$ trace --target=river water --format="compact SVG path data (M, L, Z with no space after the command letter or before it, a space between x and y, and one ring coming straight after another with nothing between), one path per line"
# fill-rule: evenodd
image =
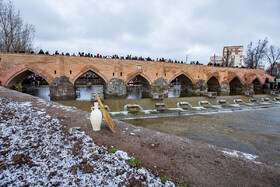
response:
M185 97L177 98L181 93L177 90L170 90L168 94L170 98L166 98L162 101L156 101L149 98L141 99L141 92L134 90L130 90L127 99L106 99L102 102L108 106L113 117L132 124L136 126L140 126L158 131L172 134L222 147L230 148L244 152L257 155L276 163L280 164L280 104L274 104L246 106L240 106L229 108L218 108L212 107L205 109L201 109L198 101L207 101L216 107L218 100L225 100L232 105L236 105L233 99L242 99L245 103L250 103L249 98L244 96L229 96L219 97L215 99L211 99L203 97ZM74 106L82 110L90 112L93 103L90 99L90 94L93 90L89 88L80 88L80 96L74 101L60 101L59 103L70 106ZM136 104L141 106L146 113L130 113L124 111L126 104ZM44 99L49 100L49 88L41 88L34 94ZM178 102L189 102L194 108L182 112L178 106ZM164 103L169 110L162 112L155 111L155 103ZM273 100L273 96L260 95L255 97L258 101L262 102L262 98L267 97Z
M217 146L229 148L256 155L260 156L274 162L280 163L280 107L267 108L237 111L224 113L204 114L180 116L164 118L144 119L125 120L125 122L162 132L168 133L203 142L215 145Z

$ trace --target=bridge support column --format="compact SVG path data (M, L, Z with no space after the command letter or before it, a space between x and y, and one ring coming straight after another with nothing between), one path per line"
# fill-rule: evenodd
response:
M69 77L63 76L62 77L58 77L51 83L50 88L50 96L51 100L75 100L75 89L73 84L69 81Z
M206 84L204 80L200 80L194 84L193 87L193 95L199 95L197 96L202 95L204 95L204 92L207 92L208 87L207 86L207 82Z
M168 85L165 79L161 78L158 79L152 83L150 91L150 97L153 98L161 98L168 97Z
M230 85L228 83L224 82L223 82L220 87L220 95L224 96L229 95L230 95Z
M245 91L254 92L254 85L251 83L245 83L243 86L243 90L242 94L244 94Z
M194 91L193 90L193 85L182 85L181 88L181 92L180 97L192 96Z
M108 98L125 98L127 93L126 86L123 80L116 78L112 78L114 79L111 79L108 83L106 87L105 93L105 97Z

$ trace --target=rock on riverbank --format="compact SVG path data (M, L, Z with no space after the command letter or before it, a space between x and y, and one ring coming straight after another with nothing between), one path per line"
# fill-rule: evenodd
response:
M13 185L20 186L29 185L52 186L50 185L75 186L86 186L84 185L97 186L105 185L114 186L122 185L157 186L164 186L159 178L155 176L147 170L143 168L135 168L129 165L127 161L130 159L126 153L122 151L117 151L114 153L107 153L105 147L97 146L91 138L77 128L67 128L61 125L57 119L53 119L43 110L35 110L31 107L30 102L18 103L5 98L0 97L0 186ZM175 186L169 181L164 184L167 186Z

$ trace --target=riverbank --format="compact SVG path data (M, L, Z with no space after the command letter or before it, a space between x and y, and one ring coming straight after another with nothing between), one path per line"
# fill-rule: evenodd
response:
M20 93L0 87L0 93L1 97L9 98L18 102L28 102L30 106L35 112L42 111L52 119L58 119L59 123L65 127L80 127L80 130L93 139L94 143L99 146L113 147L127 152L129 156L133 156L139 159L142 163L141 165L151 170L156 174L160 176L168 176L177 182L191 186L251 186L255 185L264 186L280 186L280 170L279 166L271 163L259 157L227 149L206 144L180 137L138 127L119 121L115 121L117 134L113 134L109 131L104 122L102 124L102 130L98 132L92 132L89 120L89 113L78 110L72 107L68 107L52 102L48 102L33 96Z

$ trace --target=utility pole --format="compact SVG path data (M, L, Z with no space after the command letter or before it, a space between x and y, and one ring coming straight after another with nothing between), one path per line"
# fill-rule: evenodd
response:
M187 53L186 56L186 64L188 64L188 56L191 54Z
M216 55L214 53L214 64L216 64L216 59L215 61Z

